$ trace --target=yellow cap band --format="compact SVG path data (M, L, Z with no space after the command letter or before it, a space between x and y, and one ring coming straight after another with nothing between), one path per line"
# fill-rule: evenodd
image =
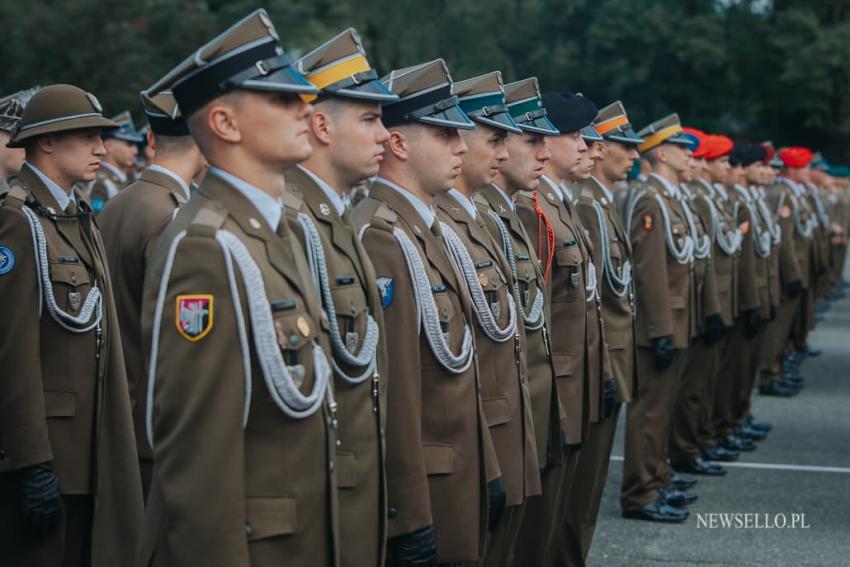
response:
M361 55L353 58L348 59L314 74L308 75L307 78L314 86L321 90L328 86L353 76L359 73L371 71L368 61L365 56ZM308 95L303 97L305 101L310 102L318 98L317 95Z
M674 125L663 129L651 135L644 137L644 143L638 146L638 150L642 153L652 149L663 143L666 140L684 131L680 125Z
M626 115L622 115L604 121L594 126L598 133L603 136L609 132L629 123L628 117Z

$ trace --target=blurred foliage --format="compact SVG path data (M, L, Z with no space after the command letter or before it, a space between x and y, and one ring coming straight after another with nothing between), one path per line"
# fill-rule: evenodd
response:
M752 141L773 140L776 145L804 144L822 149L831 160L850 162L850 0L489 0L485 2L456 0L268 0L265 4L288 51L296 57L350 25L361 33L373 64L382 72L439 57L445 58L456 80L500 68L507 82L536 74L545 90L577 90L602 105L621 98L637 127L670 112L677 111L686 124ZM138 92L208 39L259 5L245 0L41 0L36 3L14 0L0 0L0 19L4 24L4 40L0 46L4 72L0 76L0 94L37 84L71 82L98 94L110 113L129 108L139 118Z

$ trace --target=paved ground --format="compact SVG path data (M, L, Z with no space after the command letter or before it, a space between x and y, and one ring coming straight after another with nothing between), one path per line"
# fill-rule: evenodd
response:
M593 546L588 562L591 567L701 566L850 566L850 375L850 301L850 297L834 304L810 339L811 345L823 350L822 356L805 361L802 371L807 385L798 396L789 399L754 396L754 415L773 424L774 430L755 452L742 455L742 461L722 479L701 477L695 490L701 499L691 507L691 517L683 525L666 525L621 519L618 500L623 455L622 418ZM735 512L763 514L770 515L785 514L790 525L792 514L804 514L808 529L710 529L698 525L697 514ZM755 468L767 464L771 468Z

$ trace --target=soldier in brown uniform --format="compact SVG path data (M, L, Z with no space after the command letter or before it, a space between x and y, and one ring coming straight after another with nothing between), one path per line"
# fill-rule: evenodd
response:
M202 183L162 235L148 269L143 300L143 334L151 337L146 430L153 447L154 467L137 566L225 565L230 566L305 565L326 567L338 564L334 435L337 417L331 382L330 348L323 332L322 315L304 255L283 217L284 171L311 154L307 130L311 107L298 96L318 91L289 65L267 13L259 9L204 45L148 90L150 94L171 90L197 144L211 166Z
M36 566L107 566L131 564L138 537L142 511L142 497L121 343L102 238L76 185L92 180L105 150L99 132L115 125L101 115L101 107L93 95L71 85L53 85L40 90L30 101L8 144L26 150L26 162L0 198L0 294L7 300L6 317L16 323L0 326L0 364L4 369L0 383L0 486L0 539L6 564Z
M89 187L88 197L95 214L99 214L105 206L108 200L115 196L128 182L134 167L134 161L138 153L138 146L144 139L135 128L129 111L125 111L111 119L120 127L104 131L103 136L106 154L94 181Z
M142 102L152 127L150 135L152 146L156 147L155 159L151 166L143 171L140 177L108 202L98 219L102 228L114 290L132 406L144 493L148 493L152 464L152 452L145 434L146 376L145 346L148 340L142 336L142 303L145 272L160 236L175 215L176 209L184 205L190 197L190 186L204 167L204 161L171 94L166 92L151 96L142 92Z
M357 207L352 216L373 263L382 293L389 359L386 372L387 410L388 565L450 564L479 561L485 550L488 521L495 525L504 506L504 491L496 480L501 476L479 396L480 383L473 336L471 301L452 264L432 203L434 197L449 190L462 170L461 158L467 148L457 129L475 128L451 94L452 82L445 63L440 59L389 73L381 82L402 100L383 106L383 121L391 133L380 171L367 196Z
M682 508L696 499L695 495L667 487L673 476L667 461L669 432L673 407L695 325L692 273L693 246L684 210L676 197L682 177L690 167L690 140L683 136L678 117L674 114L653 123L637 134L645 140L638 149L652 165L652 175L630 195L625 217L634 257L637 321L638 367L641 376L637 400L628 406L625 457L621 502L623 517L666 522L682 522L688 517L688 512Z
M584 442L593 427L612 412L616 387L611 376L610 362L605 344L594 251L576 211L575 198L569 186L582 177L589 176L593 165L586 143L602 139L591 125L597 113L597 107L583 96L566 93L548 93L542 97L543 105L560 135L545 138L553 157L545 165L541 182L535 192L522 191L516 195L518 214L532 235L532 241L541 252L540 258L553 258L548 284L552 298L552 315L554 324L552 332L553 358L564 357L570 360L571 373L558 392L566 414L578 417L564 423L565 443L569 448L569 460L560 491L552 554L548 564L567 565L577 545L579 527L567 523L567 512L573 508L572 494L581 459L578 445ZM538 227L539 222L551 229L553 238L541 239ZM588 471L586 462L583 475L597 476L597 470Z
M526 365L524 332L517 305L521 305L509 265L500 245L488 231L481 214L472 199L476 192L491 183L500 166L508 157L506 138L509 133L518 134L522 132L506 110L501 74L497 71L453 84L453 91L459 98L459 106L476 124L476 129L460 132L469 150L462 156L463 170L450 191L434 198L438 216L443 223L443 235L449 247L457 270L464 280L473 303L478 361L481 378L482 405L502 473L501 481L506 494L506 510L498 525L490 527L490 539L483 565L510 567L513 563L514 550L527 498L541 494L540 480Z
M595 159L591 176L574 184L572 190L577 199L576 210L588 234L597 258L597 275L606 342L616 389L616 396L609 415L591 428L582 446L567 515L570 532L576 536L569 548L569 565L583 565L590 549L603 490L605 485L618 417L622 404L632 401L638 381L634 337L634 302L631 249L620 212L615 203L615 185L625 180L638 156L637 145L643 141L632 128L622 103L617 101L600 110L593 123L594 128L605 140L590 142L600 157Z
M682 176L677 197L685 213L690 236L694 243L693 256L693 276L696 322L696 332L687 353L687 360L674 407L670 441L670 460L674 469L699 474L714 476L724 475L727 471L718 464L703 459L699 428L705 398L709 397L717 370L716 345L726 330L721 313L721 303L712 256L712 215L706 206L707 202L690 189L689 184L694 182L698 165L692 154L691 167ZM691 151L697 150L700 138L685 131L684 135L692 138Z
M535 440L541 477L542 495L530 498L527 503L514 560L515 565L541 565L554 524L554 517L563 470L564 459L560 420L563 415L557 393L556 375L549 340L549 329L551 325L550 299L543 278L543 272L533 244L518 215L512 195L521 190L535 188L540 181L541 165L551 156L544 145L521 144L523 137L510 133L507 145L515 147L507 161L501 165L493 183L477 192L476 202L489 231L499 244L509 266L516 292L515 302L520 306L519 312L525 333L525 353L528 371L528 383L534 421ZM520 139L519 145L510 138Z
M290 229L305 249L319 298L328 318L333 357L335 399L339 405L339 425L337 431L336 464L340 526L340 558L343 566L383 567L386 536L386 500L383 441L384 409L381 380L387 368L381 297L373 267L355 231L344 197L349 188L377 174L389 134L381 122L381 104L399 99L378 81L355 30L348 29L301 58L295 65L320 92L310 124L311 157L287 172L287 189L294 198L286 211Z

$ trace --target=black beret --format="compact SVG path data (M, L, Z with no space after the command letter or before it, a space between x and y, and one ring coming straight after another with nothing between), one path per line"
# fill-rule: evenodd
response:
M731 165L736 166L741 166L746 167L754 163L763 161L767 157L767 152L764 146L755 144L736 144L733 149L729 157Z
M598 110L595 104L584 96L570 93L563 93L550 92L542 94L542 102L550 120L562 134L577 132L591 124L598 114Z

